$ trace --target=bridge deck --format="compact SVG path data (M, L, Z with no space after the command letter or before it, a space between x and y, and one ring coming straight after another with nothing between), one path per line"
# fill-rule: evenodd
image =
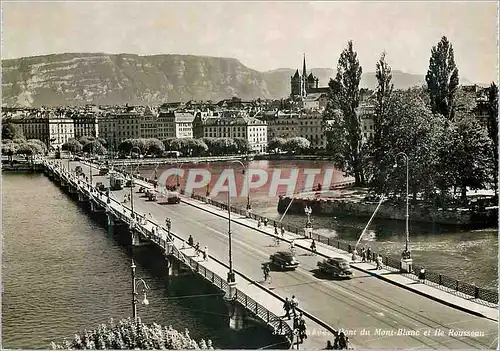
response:
M353 333L351 339L358 347L369 348L490 348L496 344L497 322L469 314L423 297L403 288L395 286L364 272L355 272L354 279L343 281L335 281L319 276L315 270L319 257L310 256L306 250L297 247L301 267L294 272L272 272L272 283L266 286L281 297L295 295L299 298L301 308L315 317L335 328L343 328ZM137 211L144 214L150 213L161 222L166 216L172 219L173 231L185 238L192 234L201 247L208 246L210 255L227 264L227 219L222 211L212 209L208 212L187 204L161 206L153 202L149 202L134 192L134 204ZM242 224L245 220L240 216L233 216L232 230L233 234L233 256L236 271L258 283L262 280L261 263L267 261L270 254L279 249L272 246L272 239L257 229L254 223L252 228ZM130 189L113 192L113 197L120 200ZM476 336L452 334L456 331L477 332ZM95 181L105 182L105 177L95 177ZM318 250L324 249L318 244ZM308 342L315 338L309 337Z

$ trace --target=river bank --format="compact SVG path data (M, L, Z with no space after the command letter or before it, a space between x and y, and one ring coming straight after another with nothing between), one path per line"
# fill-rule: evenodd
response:
M366 197L368 193L366 189L349 188L331 191L317 196L301 197L279 197L277 207L278 213L289 213L302 214L305 207L310 207L315 215L328 216L332 216L345 215L366 218L370 218L376 210L379 204L379 201L368 201ZM428 206L418 205L411 204L409 211L409 216L413 222L437 223L441 224L476 227L488 227L497 225L498 219L498 208L478 208L474 210L467 208L432 208ZM383 219L406 220L406 206L388 201L384 201L378 208L376 216Z

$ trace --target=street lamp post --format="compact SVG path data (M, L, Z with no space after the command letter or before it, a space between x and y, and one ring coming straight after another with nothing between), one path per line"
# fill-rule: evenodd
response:
M252 210L250 202L250 197L249 180L250 182L248 171L248 166L245 166L240 160L231 161L234 163L239 163L243 168L243 174L248 173L246 174L247 196L246 215L248 217L250 217L250 214Z
M312 211L311 207L307 206L304 209L304 211L307 217L307 220L305 230L306 237L311 237L312 231L312 224L310 218Z
M131 217L133 218L135 217L134 212L134 205L133 201L134 197L133 195L134 185L134 177L132 167L133 165L131 161L130 166L130 179L131 177L130 191L131 211ZM141 153L141 149L139 147L135 146L130 150L130 155L131 157L134 149L135 149L139 150L139 154Z
M402 254L402 270L411 271L411 266L412 262L411 253L409 246L409 159L407 154L403 152L399 152L396 156L396 158L401 155L404 159L406 164L406 232L405 249ZM397 164L394 165L397 167Z
M143 286L143 292L144 296L142 302L143 305L148 305L149 303L148 299L147 298L146 291L149 290L149 287L145 281L141 278L136 278L136 274L135 269L136 268L133 258L131 267L132 273L132 299L133 317L134 321L137 321L137 286L140 282Z
M229 285L234 285L236 284L235 277L235 273L233 272L232 257L232 243L231 222L231 205L230 198L231 194L228 188L228 230L229 252L229 270L227 276L227 281Z

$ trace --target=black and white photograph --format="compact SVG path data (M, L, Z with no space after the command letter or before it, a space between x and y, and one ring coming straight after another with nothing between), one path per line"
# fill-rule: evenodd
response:
M1 152L2 160L1 323L0 348L40 350L106 349L113 350L223 350L418 350L494 350L499 348L498 116L499 52L499 1L67 1L10 1L1 2Z

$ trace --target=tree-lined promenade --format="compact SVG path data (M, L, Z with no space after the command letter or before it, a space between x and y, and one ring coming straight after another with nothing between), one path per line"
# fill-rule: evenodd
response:
M498 152L498 86L493 82L488 89L487 114L487 129L481 126L473 112L475 105L459 87L459 72L454 59L453 47L446 37L442 37L438 44L432 48L426 78L427 87L409 89L405 91L394 91L391 70L384 53L376 64L377 88L373 97L374 111L374 135L363 144L360 117L357 111L360 104L360 82L362 70L351 40L341 54L337 66L337 76L329 82L329 100L323 117L334 122L326 127L327 147L336 167L354 178L357 186L367 186L376 194L383 194L390 197L403 199L406 193L406 173L404 169L408 167L409 192L413 201L421 200L425 203L437 206L464 205L467 201L466 190L493 188L497 194Z

